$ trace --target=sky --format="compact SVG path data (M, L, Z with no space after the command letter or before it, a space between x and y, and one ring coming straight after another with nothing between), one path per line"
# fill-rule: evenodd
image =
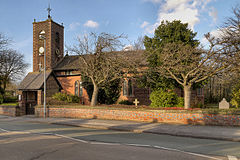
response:
M10 47L14 48L25 56L25 59L30 65L27 72L32 71L32 23L35 18L37 22L46 20L48 15L47 10L49 3L52 10L51 13L52 19L56 22L64 25L64 44L70 46L77 43L76 38L90 32L94 32L98 33L105 32L118 35L123 33L128 36L128 41L123 42L127 45L133 43L138 37L146 35L150 37L154 36L154 29L159 25L162 20L166 20L170 21L175 20L180 20L184 23L188 23L190 29L197 33L196 39L200 40L204 45L206 42L203 35L209 32L215 34L217 33L217 28L221 27L226 18L233 16L232 12L232 8L240 4L239 0L0 0L0 32L12 40Z

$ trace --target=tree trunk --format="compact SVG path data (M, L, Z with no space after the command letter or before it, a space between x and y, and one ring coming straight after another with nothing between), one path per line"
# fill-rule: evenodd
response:
M186 85L185 87L184 85L184 109L189 109L190 107L191 102L190 104L191 101L191 86Z
M95 106L97 103L98 91L99 89L97 85L95 84L94 83L94 88L91 101L91 106Z
M5 93L7 85L7 81L8 80L4 79L3 83L2 94L4 100L5 98Z

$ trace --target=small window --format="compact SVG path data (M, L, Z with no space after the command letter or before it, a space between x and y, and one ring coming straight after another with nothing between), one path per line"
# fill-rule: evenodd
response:
M65 75L72 75L72 71L65 71Z
M45 34L45 31L43 30L38 34L43 35Z

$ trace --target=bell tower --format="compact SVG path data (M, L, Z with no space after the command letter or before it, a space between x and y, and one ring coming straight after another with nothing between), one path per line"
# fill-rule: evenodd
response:
M44 53L46 53L46 69L53 69L53 68L59 61L64 55L64 29L63 25L61 25L53 21L50 15L51 10L49 6L47 10L48 12L48 19L44 21L36 22L35 18L33 24L33 72L39 72L43 70L44 58ZM46 46L44 48L44 39L45 41Z

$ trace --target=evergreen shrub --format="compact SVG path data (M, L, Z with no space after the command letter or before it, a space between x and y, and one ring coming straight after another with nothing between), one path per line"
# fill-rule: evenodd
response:
M231 95L232 97L231 102L230 100L231 105L235 106L236 108L240 108L240 81L233 87Z
M178 97L177 100L177 107L184 107L184 98L182 97Z
M52 97L52 98L60 101L64 101L70 103L79 103L80 99L79 97L74 95L70 95L65 93L57 92L59 93L55 93Z
M173 107L177 106L178 102L178 98L177 94L172 91L166 91L162 89L158 89L160 90L153 91L150 95L151 105L149 106L154 107Z
M55 93L52 97L54 99L56 99L62 101L66 101L67 99L67 94L65 93L57 92L59 93Z
M78 96L74 95L67 95L67 102L70 103L79 103L80 102L80 98Z
M5 97L4 99L4 103L13 103L17 102L18 98L15 96L13 97Z
M239 108L240 106L240 89L236 89L232 91L232 98L230 102L231 104L237 108Z

